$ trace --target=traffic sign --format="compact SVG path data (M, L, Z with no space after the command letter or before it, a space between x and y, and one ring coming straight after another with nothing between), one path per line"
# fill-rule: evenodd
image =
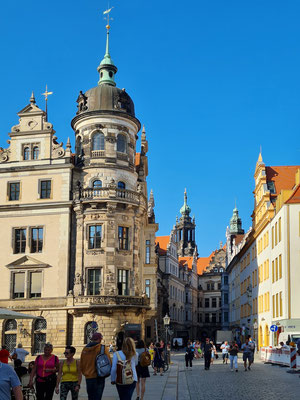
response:
M278 328L278 326L276 325L271 325L270 330L270 331L275 332L277 332Z

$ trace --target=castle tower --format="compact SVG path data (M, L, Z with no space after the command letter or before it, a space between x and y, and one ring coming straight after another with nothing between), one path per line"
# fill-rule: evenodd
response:
M184 203L180 210L181 215L180 219L176 221L175 227L177 232L178 252L179 257L189 256L193 256L196 244L195 243L195 219L190 217L191 209L187 203L187 193L185 188L184 197Z
M240 234L244 234L244 230L242 228L242 221L240 217L239 218L239 213L237 208L235 205L235 208L233 210L233 214L230 220L230 234L236 234L234 235Z

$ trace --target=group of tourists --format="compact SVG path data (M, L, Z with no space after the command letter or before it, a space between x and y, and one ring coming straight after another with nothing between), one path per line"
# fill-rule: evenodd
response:
M145 397L146 379L150 377L149 366L153 359L154 375L163 374L164 350L164 342L153 344L147 349L143 340L138 340L136 344L133 339L129 337L125 338L119 349L115 352L101 343L103 338L101 333L96 332L82 351L80 360L74 358L77 350L72 346L66 346L64 353L65 360L60 360L53 352L53 347L51 343L45 343L43 354L38 355L35 360L29 363L27 368L22 365L28 352L22 348L21 343L11 355L5 347L0 352L0 400L11 400L11 389L16 400L22 400L24 391L32 391L36 393L37 400L53 400L54 393L59 394L61 400L66 400L70 391L72 400L77 400L81 386L82 376L85 376L88 400L101 400L107 378L110 376L112 386L115 384L120 400L130 400L135 390L137 395L136 399L141 400ZM9 359L14 360L14 369L7 364ZM17 353L17 358L12 354ZM113 356L110 355L113 351Z
M221 344L220 349L222 353L223 364L228 364L228 359L230 362L230 370L238 372L238 353L243 352L244 371L251 371L251 365L254 360L255 347L255 343L250 336L243 344L238 345L236 341L233 341L229 343L226 341ZM204 369L209 370L215 359L219 358L216 347L212 340L207 337L203 343L199 341L191 342L189 340L185 349L185 357L186 369L192 370L192 363L194 358L204 358Z

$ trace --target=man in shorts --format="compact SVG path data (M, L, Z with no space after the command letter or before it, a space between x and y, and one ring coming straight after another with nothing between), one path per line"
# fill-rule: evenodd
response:
M225 362L227 366L228 360L228 353L230 346L229 346L227 341L225 341L221 346L220 348L222 351L223 365Z
M247 371L247 359L248 361L248 368L249 372L251 370L250 366L251 366L253 360L253 356L252 347L248 340L246 340L246 341L241 347L242 352L243 350L243 360L244 364L245 372Z

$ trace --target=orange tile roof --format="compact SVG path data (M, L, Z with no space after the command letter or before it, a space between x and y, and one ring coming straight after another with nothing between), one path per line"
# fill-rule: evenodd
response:
M204 273L210 262L215 254L216 251L213 251L209 257L199 257L197 260L197 271L198 275L200 275Z
M135 166L139 166L140 164L140 156L141 156L139 152L136 153L135 162Z
M300 186L299 184L293 193L290 197L286 202L287 204L300 203Z
M165 255L167 251L167 247L170 241L170 236L157 236L156 239L155 243L158 244L159 248L159 254L161 255Z
M282 189L287 189L289 190L293 188L295 184L295 174L300 167L300 166L266 166L266 171L267 181L271 181L274 182L276 195L280 193Z
M180 267L181 266L184 266L186 263L189 269L192 269L193 257L189 256L191 257L180 257L178 258L179 262Z

